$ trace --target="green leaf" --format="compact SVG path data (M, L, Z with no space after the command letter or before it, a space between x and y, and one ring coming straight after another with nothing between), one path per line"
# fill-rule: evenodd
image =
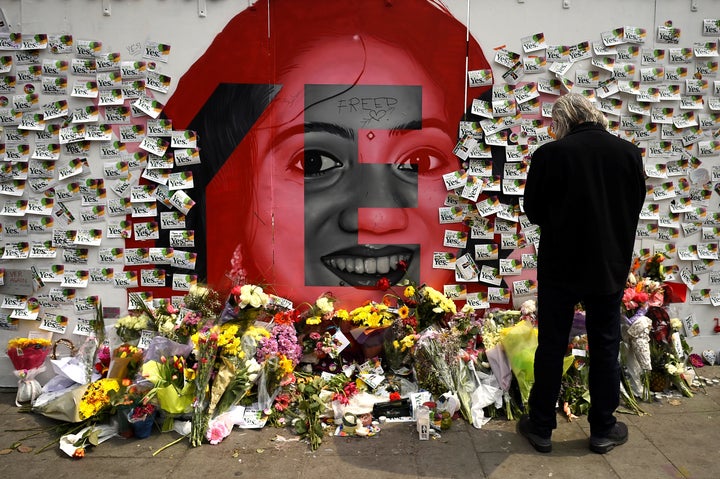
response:
M92 429L88 435L88 437L87 435L88 441L91 445L96 446L99 444L99 429Z

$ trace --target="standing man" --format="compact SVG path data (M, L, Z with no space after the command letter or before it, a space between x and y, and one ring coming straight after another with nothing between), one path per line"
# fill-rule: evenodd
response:
M616 420L614 412L619 404L620 370L618 359L621 336L621 298L630 268L638 219L646 194L642 157L638 147L607 132L607 119L584 96L570 93L558 99L551 112L557 140L539 147L533 155L526 183L524 209L530 221L539 226L541 232L538 250L538 345L535 355L535 381L529 397L529 414L519 420L517 429L537 451L547 453L552 451L551 435L556 426L556 404L561 383L563 358L566 353L575 307L580 302L584 304L590 356L589 387L591 402L588 418L590 425L590 450L602 454L627 441L628 431L625 424Z

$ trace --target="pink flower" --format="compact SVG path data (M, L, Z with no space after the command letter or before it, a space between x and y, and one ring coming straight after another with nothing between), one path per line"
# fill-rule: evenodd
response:
M218 420L212 420L209 425L206 436L210 444L214 445L218 444L226 437L230 434L231 429L226 425L224 421Z
M664 292L661 290L653 293L648 300L648 305L651 306L656 306L661 307L664 303Z
M689 357L690 362L694 368L700 368L704 366L704 363L701 356L697 354L690 354Z

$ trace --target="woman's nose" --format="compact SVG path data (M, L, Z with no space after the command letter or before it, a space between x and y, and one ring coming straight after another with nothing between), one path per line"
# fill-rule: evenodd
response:
M340 214L340 226L344 231L355 232L359 230L375 234L384 234L407 229L409 222L408 212L404 209L417 207L417 184L400 181L392 170L393 165L379 164L362 164L359 169L363 172L358 175L357 182L352 190L348 192L348 198Z
M340 228L346 232L353 233L360 231L367 233L379 235L408 230L409 222L408 212L403 208L369 208L347 207L340 212L339 220Z

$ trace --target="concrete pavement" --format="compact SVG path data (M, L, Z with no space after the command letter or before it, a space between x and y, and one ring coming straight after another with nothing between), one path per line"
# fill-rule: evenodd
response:
M720 384L698 391L693 398L673 397L640 404L648 414L643 416L621 414L629 429L629 441L604 456L588 451L589 427L585 416L570 423L559 417L559 426L553 437L553 453L537 454L525 439L515 433L515 422L492 420L480 430L461 420L454 421L451 429L435 439L419 441L414 423L383 424L379 434L369 438L326 437L318 450L314 451L286 430L268 427L258 430L235 430L220 444L191 448L186 440L153 456L153 452L179 437L175 432L161 434L157 431L148 439L126 439L115 437L88 451L84 459L72 460L55 446L41 453L15 451L0 457L1 477L61 479L133 477L173 478L233 477L250 478L299 478L369 477L377 479L444 478L613 478L634 479L657 478L719 478L720 471ZM15 390L0 391L0 449L9 447L29 433L9 430L29 428L57 423L35 414L19 413L14 403ZM53 439L44 433L21 442L38 450ZM720 366L697 369L702 377L720 379Z

